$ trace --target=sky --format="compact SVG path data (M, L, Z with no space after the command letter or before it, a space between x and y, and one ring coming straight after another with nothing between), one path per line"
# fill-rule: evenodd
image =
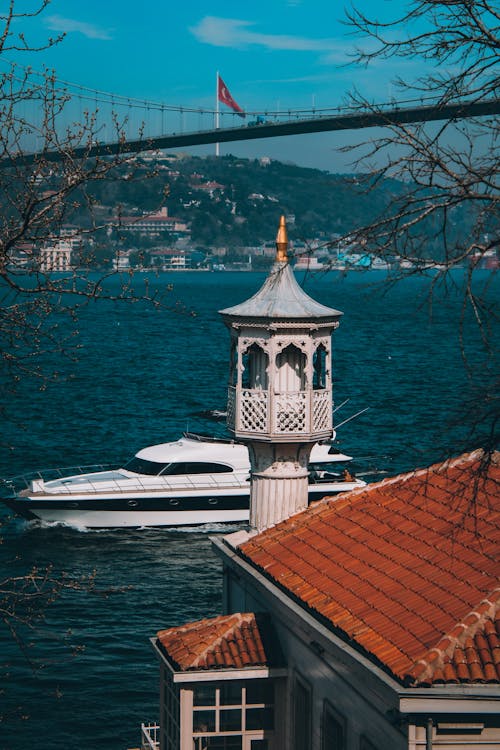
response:
M376 101L386 101L394 95L393 78L404 71L401 62L378 63L367 69L353 66L349 58L356 46L364 43L345 24L344 5L327 0L254 0L251 4L225 0L173 2L164 0L85 0L53 0L37 18L19 19L15 30L22 30L29 42L40 45L49 37L65 34L63 41L50 49L31 54L17 54L15 59L40 71L44 66L54 68L59 79L108 92L167 104L211 108L215 106L216 72L220 73L235 100L246 111L269 111L314 107L318 109L341 105L354 87ZM337 152L339 147L365 136L367 131L354 133L321 134L221 145L221 152L244 156L267 156L332 171L348 171L348 158ZM383 19L398 13L405 4L399 0L381 0L376 5L377 16ZM358 0L356 7L372 12L373 4L370 0ZM18 8L35 8L37 0L18 0ZM180 132L180 123L170 122L165 130ZM211 152L211 146L197 153ZM414 74L409 64L408 75Z

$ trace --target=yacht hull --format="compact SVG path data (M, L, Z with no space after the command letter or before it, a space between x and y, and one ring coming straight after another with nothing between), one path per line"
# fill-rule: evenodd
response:
M249 521L249 489L237 488L233 492L204 494L197 494L155 497L136 494L127 497L93 496L50 496L46 495L3 499L3 503L17 514L29 520L37 519L48 524L62 524L78 528L96 529L101 528L125 528L194 526L212 524L244 523ZM309 489L309 502L321 499L326 496L349 490L360 485L354 481L329 485L311 485Z

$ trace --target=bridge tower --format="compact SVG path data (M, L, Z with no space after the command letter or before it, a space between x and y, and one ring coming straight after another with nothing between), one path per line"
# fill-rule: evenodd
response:
M220 311L231 335L231 349L228 397L228 427L238 440L248 445L251 463L250 527L260 531L273 525L305 508L308 501L308 462L312 446L318 441L332 437L332 392L331 333L338 325L342 313L319 303L306 294L298 285L288 261L287 249L288 245L285 217L281 216L276 243L276 259L269 275L261 288L254 296L240 304Z

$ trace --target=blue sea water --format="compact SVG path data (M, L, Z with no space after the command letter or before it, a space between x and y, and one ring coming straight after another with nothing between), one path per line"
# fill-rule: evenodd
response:
M27 655L45 666L35 671L8 631L0 630L1 700L0 750L21 750L35 746L42 750L91 749L121 750L139 745L139 722L158 718L158 667L148 640L159 629L219 613L221 600L220 565L210 548L209 533L223 533L225 529L88 531L38 525L10 518L1 510L0 578L26 574L34 566L53 565L55 571L81 577L96 571L96 585L103 593L66 593L49 608L46 621L36 632L26 634L33 645ZM42 389L32 380L22 381L8 399L1 440L0 472L2 476L55 466L120 462L144 446L176 438L185 430L221 433L222 426L201 415L206 409L225 409L228 350L228 334L216 311L250 297L264 281L261 273L177 273L150 279L151 285L175 285L169 296L177 312L140 303L130 305L103 300L84 307L79 314L78 361L47 358L61 375ZM336 415L337 423L366 407L370 409L338 430L338 447L356 457L370 456L377 465L395 473L433 462L481 443L481 433L469 437L479 414L477 404L494 365L475 324L467 313L462 327L462 276L458 272L447 292L438 289L432 308L428 304L429 279L409 278L393 287L385 285L385 272L307 276L300 280L313 297L344 312L340 327L334 334L335 402L349 401ZM74 657L63 646L61 638L86 648ZM487 300L493 304L499 289L497 280L487 287ZM486 271L479 282L492 280Z

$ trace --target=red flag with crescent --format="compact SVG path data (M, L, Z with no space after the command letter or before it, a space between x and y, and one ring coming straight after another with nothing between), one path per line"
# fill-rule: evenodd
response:
M217 85L217 92L218 100L226 105L235 111L239 116L244 118L245 114L241 107L239 106L231 95L226 85L220 76L218 76Z

